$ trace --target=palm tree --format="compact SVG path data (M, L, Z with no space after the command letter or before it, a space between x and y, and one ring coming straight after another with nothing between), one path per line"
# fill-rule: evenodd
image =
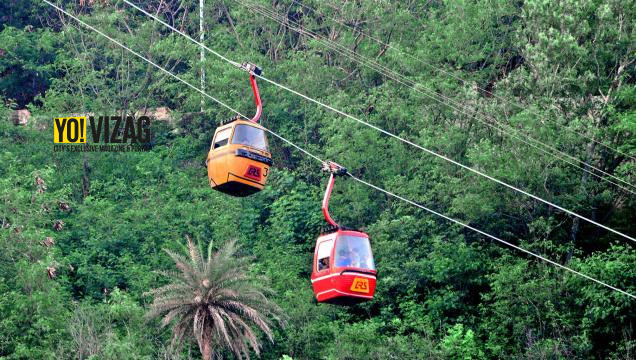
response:
M247 269L249 258L235 256L236 250L235 241L229 241L216 253L212 252L212 243L208 245L207 259L203 260L200 250L188 236L189 257L180 255L168 250L163 249L174 261L179 272L158 272L170 279L170 283L146 293L155 297L146 318L162 317L162 328L172 323L172 345L180 345L185 336L196 339L204 360L210 360L213 356L219 359L222 350L229 349L240 359L249 357L250 348L260 357L261 342L254 328L260 329L272 342L272 319L283 325L282 312L278 306L266 298L265 294L271 291L263 285L264 281L248 276Z

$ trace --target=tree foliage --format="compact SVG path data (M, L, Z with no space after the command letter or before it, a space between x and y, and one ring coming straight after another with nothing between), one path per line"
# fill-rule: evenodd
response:
M220 358L224 348L231 351L239 358L249 358L250 348L259 356L262 346L254 329L259 329L272 341L272 320L280 320L280 309L268 299L265 294L268 290L261 281L257 283L247 276L248 259L235 257L236 250L234 241L227 242L216 254L212 252L212 241L208 246L207 255L203 254L188 237L188 257L166 250L179 271L162 273L169 278L169 283L147 293L155 298L146 317L151 318L162 317L161 326L172 325L173 343L177 344L186 339L196 339L204 359Z
M0 359L99 359L181 359L198 357L199 349L190 342L177 351L169 346L172 331L142 317L152 300L143 294L167 283L153 271L175 267L169 253L181 257L184 236L198 241L215 239L211 250L225 249L222 239L237 239L242 270L251 277L268 277L274 293L269 297L288 317L285 329L276 323L251 336L264 359L576 358L627 359L635 357L635 300L531 258L398 200L344 178L336 183L331 204L332 214L340 223L369 232L379 275L375 300L347 309L315 303L309 279L314 240L323 225L320 203L326 179L316 162L282 141L269 137L275 164L265 191L240 200L210 190L202 164L215 126L232 114L207 99L201 112L201 96L129 53L36 0L2 1L0 6ZM205 44L235 60L254 62L264 69L264 75L382 128L634 237L636 233L636 196L580 168L599 174L585 163L616 177L612 181L632 190L636 180L636 6L619 0L515 1L316 1L208 0L205 11ZM263 125L317 155L343 164L355 175L496 236L634 294L636 257L633 243L433 157L262 81ZM233 69L209 53L201 63L198 47L119 1L58 1L59 5L194 85L199 85L202 66L206 71L205 91L247 115L253 112L253 100L246 73ZM153 120L151 150L137 153L54 153L52 118L72 114L114 115L160 108L171 109L171 121ZM197 2L140 0L134 2L195 37L199 34ZM532 138L583 161L574 167L546 153ZM406 77L400 82L365 65L361 55ZM13 110L25 108L32 112L28 126L16 126L8 120ZM283 24L263 15L262 9L275 12ZM356 59L343 55L345 48L354 52ZM238 349L245 356L249 345Z

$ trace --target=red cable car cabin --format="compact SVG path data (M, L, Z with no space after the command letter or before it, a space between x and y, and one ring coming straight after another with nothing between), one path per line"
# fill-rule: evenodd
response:
M362 232L338 228L334 232L322 235L317 239L311 278L313 290L318 302L325 302L334 304L349 305L354 304L372 299L375 291L376 281L376 272L369 241L368 235Z
M333 227L333 231L320 235L316 242L311 279L313 290L318 302L322 302L341 305L351 305L372 299L375 291L377 273L374 262L368 235L364 232L340 228L331 218L328 212L328 205L330 194L333 188L334 180L334 175L346 174L346 170L335 163L328 163L332 172L325 195L322 208L327 221Z

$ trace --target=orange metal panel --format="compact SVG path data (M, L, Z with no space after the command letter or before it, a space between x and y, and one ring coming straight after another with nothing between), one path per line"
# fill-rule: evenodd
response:
M208 154L207 163L208 178L210 182L211 187L229 194L239 196L245 196L263 189L269 174L270 166L259 161L236 155L238 150L242 149L254 154L271 159L271 153L244 145L227 143L229 144L214 149L212 145ZM215 132L215 138L217 133L228 128L232 128L232 133L229 139L232 139L234 129L237 125L246 124L259 128L263 127L245 120L238 120L224 126L219 127Z

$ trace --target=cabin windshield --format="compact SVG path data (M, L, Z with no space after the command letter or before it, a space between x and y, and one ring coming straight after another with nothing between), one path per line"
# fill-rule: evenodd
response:
M247 125L237 125L234 131L234 134L232 142L234 144L240 144L249 146L264 151L268 151L266 138L263 130L259 128L253 126Z
M375 270L375 266L370 246L369 239L365 237L346 235L340 235L337 240L335 256L336 258L336 267L346 266L372 270Z

